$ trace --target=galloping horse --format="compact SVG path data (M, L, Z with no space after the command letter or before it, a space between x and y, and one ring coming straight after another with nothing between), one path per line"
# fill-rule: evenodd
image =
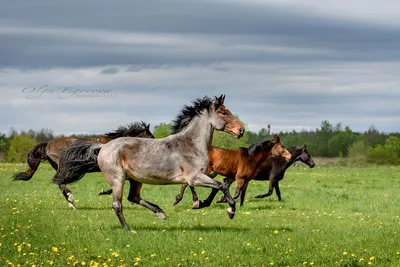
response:
M279 181L283 179L286 170L295 162L300 161L306 164L312 169L315 165L315 164L309 153L305 145L303 146L287 148L291 155L290 161L283 160L282 158L273 157L269 156L261 163L256 171L255 175L250 179L245 179L241 178L236 180L236 192L241 192L241 194L245 194L248 184L251 180L255 180L262 181L269 180L269 190L267 194L257 195L256 194L255 198L264 198L271 195L274 187L279 201L281 201L281 196L279 186ZM224 180L229 186L234 182L233 178L228 180ZM226 202L225 198L222 196L219 202Z
M284 158L288 159L292 156L280 141L279 137L275 135L273 140L268 140L260 144L255 144L248 148L242 148L234 150L224 149L215 147L211 147L208 154L209 161L207 173L214 172L213 179L218 174L227 177L223 180L241 181L244 179L248 179L254 176L261 163L270 155L279 158ZM205 201L198 204L198 198L196 192L191 188L193 199L193 208L209 206L216 195L212 193ZM174 205L178 204L182 199L184 191L187 186L188 185L184 184L175 199ZM243 206L244 199L244 195L237 191L233 197L235 199L241 196L240 201L240 205Z
M254 178L254 180L262 181L269 180L269 190L267 194L257 195L256 194L255 198L264 198L271 195L274 187L279 201L281 201L281 196L279 186L279 181L283 179L286 170L295 162L300 161L312 168L316 165L314 162L306 148L306 144L305 146L293 147L288 149L291 154L291 158L288 162L275 158L271 158L264 161L260 166Z
M42 143L34 147L28 154L27 159L30 169L26 172L18 173L14 175L14 180L22 180L26 181L30 180L37 169L41 160L48 160L56 172L59 166L59 161L65 153L70 148L74 149L75 143L84 140L92 144L95 143L104 144L118 137L135 136L141 138L155 138L149 129L150 125L143 122L137 122L124 127L122 125L115 131L106 134L97 138L87 138L87 139L71 137L63 137L55 139L47 143ZM81 168L77 172L75 168L75 176L79 176L74 181L78 180L83 177L85 173L94 172L100 172L96 161L90 165L86 164L87 168ZM59 184L59 187L68 203L71 208L76 209L72 192L65 184ZM70 161L81 162L80 164L88 163L89 157L80 155L75 155L69 152L68 156Z
M113 202L112 206L123 228L128 230L129 228L123 215L122 199L125 179L130 179L130 189L128 200L152 211L160 218L165 219L165 213L160 207L141 198L140 193L143 183L164 185L169 184L188 184L192 186L201 186L219 189L225 194L230 207L228 209L228 217L232 219L235 214L235 202L230 195L226 184L214 180L206 175L208 160L208 151L210 147L214 130L223 131L232 134L237 138L241 137L245 131L240 123L224 105L225 96L222 95L213 99L207 97L195 99L191 106L184 106L174 122L172 135L158 139L146 139L130 137L119 138L111 141L106 144L92 144L85 142L80 142L83 150L90 150L93 157L98 153L97 161L101 171L112 188L113 196ZM65 183L66 181L54 180L55 183ZM64 171L60 164L59 172Z
M154 138L149 129L150 125L145 123L143 121L134 123L126 126L121 126L115 131L107 133L103 136L92 138L64 137L57 138L47 142L40 143L32 148L27 155L27 163L30 169L27 171L14 174L14 179L27 181L31 179L34 174L37 170L41 162L47 160L55 170L57 170L59 161L60 154L75 141L79 140L83 140L102 144L106 143L115 138L127 136L149 138Z

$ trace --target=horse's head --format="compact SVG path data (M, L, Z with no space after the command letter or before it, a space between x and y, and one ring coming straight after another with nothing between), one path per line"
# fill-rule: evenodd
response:
M210 114L211 114L211 123L215 129L229 133L233 135L237 138L242 137L245 131L242 125L239 120L234 117L229 109L225 107L224 103L225 95L221 95L220 97L215 97L215 100L213 101Z
M279 136L275 134L273 139L269 141L262 143L262 147L263 146L265 150L269 151L270 154L274 157L279 157L287 159L285 160L290 160L291 156L291 153L287 150L282 142L280 142L280 140Z
M309 153L306 148L306 146L305 144L302 148L302 152L299 158L301 162L305 163L306 164L311 168L312 168L316 165L315 164Z
M146 124L146 123L142 121L141 123L142 127L140 131L139 132L137 137L148 138L155 138L151 131L150 130L150 124Z

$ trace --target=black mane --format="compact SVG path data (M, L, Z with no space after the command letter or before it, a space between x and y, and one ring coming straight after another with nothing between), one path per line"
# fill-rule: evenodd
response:
M267 140L261 143L252 144L248 149L248 154L251 155L252 155L259 152L262 149L267 149L267 145L271 142L274 142L271 140Z
M192 101L192 106L185 105L177 116L177 118L173 121L172 128L172 134L175 134L183 130L190 122L193 118L201 114L202 111L206 109L209 110L212 104L212 99L206 96L203 98L198 98Z
M104 136L115 139L116 138L123 137L136 136L140 135L138 134L149 127L148 126L145 122L141 121L142 122L136 122L129 124L125 126L121 126L116 130L115 131L104 134Z

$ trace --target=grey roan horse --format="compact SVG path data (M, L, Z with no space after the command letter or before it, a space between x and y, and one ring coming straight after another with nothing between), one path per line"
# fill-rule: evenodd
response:
M184 106L174 122L172 135L158 139L147 139L128 137L119 138L111 141L106 144L89 144L85 142L80 142L84 150L91 150L94 158L98 152L97 160L99 168L112 188L113 194L113 202L112 206L123 228L128 230L129 228L123 215L122 202L125 179L130 179L130 188L128 200L152 211L160 218L165 219L165 213L160 207L141 198L140 193L143 183L150 184L188 184L192 186L200 186L216 188L223 192L229 204L228 217L233 218L235 214L235 202L232 198L225 184L214 180L205 174L208 163L208 151L210 147L214 130L224 131L240 138L244 132L243 126L224 105L225 95L212 99L207 97L195 99L190 106ZM59 171L62 171L61 166L61 161Z

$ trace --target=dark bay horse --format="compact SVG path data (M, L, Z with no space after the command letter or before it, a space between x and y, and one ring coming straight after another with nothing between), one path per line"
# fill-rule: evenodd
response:
M255 144L248 148L243 148L232 150L214 147L211 147L208 154L209 161L207 173L214 172L213 179L218 174L226 177L226 179L234 181L242 181L254 176L259 166L267 157L271 155L278 158L290 160L291 155L280 141L279 137L275 135L273 140L268 140L260 144ZM191 186L191 188L193 199L193 208L197 208L207 206L209 206L215 196L212 192L208 198L203 202L199 204L197 195ZM179 193L175 198L174 205L178 204L182 199L184 191L187 185L183 184ZM237 191L233 197L235 199L241 196L240 203L241 207L243 204L245 194L241 194Z
M60 154L75 141L79 140L83 140L102 144L106 143L115 138L128 136L135 137L154 138L149 129L150 125L145 123L142 121L133 123L126 126L121 126L116 130L99 137L93 138L64 137L57 138L50 141L41 143L33 147L27 154L27 163L29 167L29 171L14 174L14 179L27 181L31 179L34 174L37 170L41 162L47 160L55 170L57 170L59 161Z
M208 151L211 145L214 130L224 131L240 138L244 132L243 126L224 105L225 95L212 99L208 97L195 99L190 106L184 106L174 122L172 135L158 139L148 139L129 137L118 138L105 144L92 144L80 141L83 151L91 151L91 155L97 159L98 165L105 178L112 188L113 196L113 202L112 206L121 224L122 228L129 229L123 214L122 202L125 179L130 179L130 188L128 200L152 211L160 218L165 219L165 213L160 207L141 198L140 193L143 183L164 185L169 184L188 184L192 186L201 186L219 189L224 193L229 204L228 213L229 218L233 218L235 214L235 202L230 195L226 184L214 180L206 175L208 160ZM59 177L63 177L62 173L63 169L60 161ZM60 184L67 182L61 179L53 182Z
M306 144L305 146L293 147L288 149L291 154L291 159L287 162L281 160L277 158L271 158L264 161L260 166L254 178L254 180L262 181L269 180L269 189L267 194L256 195L255 198L264 198L272 194L274 187L279 201L281 201L281 196L279 186L279 181L284 178L285 171L297 161L303 162L311 168L315 166L314 162L306 148Z

